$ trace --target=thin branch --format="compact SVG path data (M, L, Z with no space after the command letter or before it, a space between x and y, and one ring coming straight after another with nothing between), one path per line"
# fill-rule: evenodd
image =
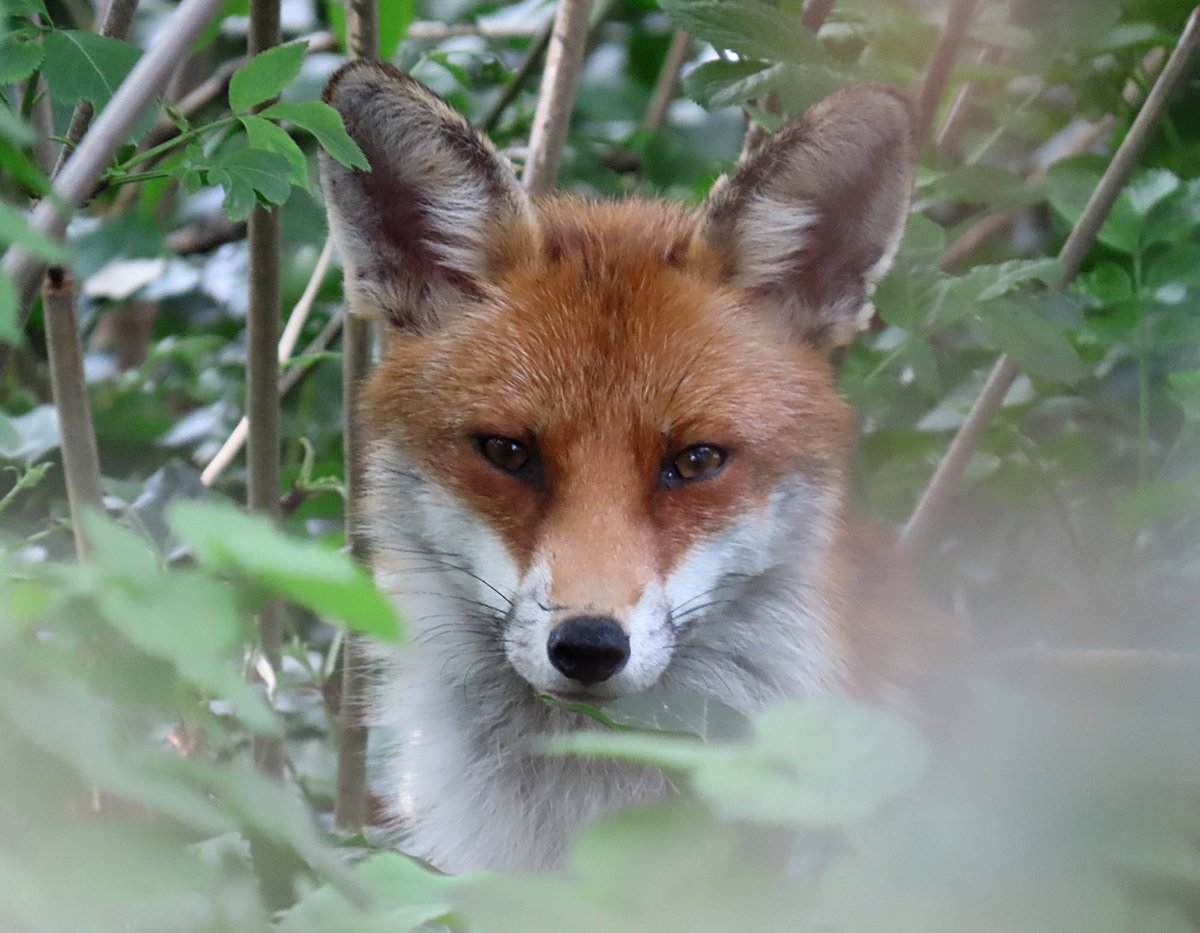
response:
M247 225L245 221L231 221L223 213L217 216L201 220L176 230L167 236L167 245L170 250L180 256L189 256L207 253L227 243L236 242L246 237Z
M950 75L957 61L958 55L979 5L979 0L953 0L934 52L927 66L918 97L917 112L917 139L923 144L932 128Z
M250 215L247 235L249 258L249 298L247 316L246 406L248 421L247 456L247 506L275 521L279 516L280 478L280 421L278 353L279 335L281 262L281 210L255 205ZM251 0L248 53L251 57L280 43L280 0ZM259 639L264 660L276 673L280 668L283 639L283 606L278 598L269 601L259 616ZM258 736L254 744L255 762L265 775L281 781L284 767L281 739L275 736Z
M98 31L101 36L123 40L127 38L138 6L138 0L109 0ZM93 115L93 107L90 101L81 100L76 105L69 124L65 142L59 153L53 175L58 174L90 126Z
M195 40L223 5L223 0L183 0L152 46L143 54L85 137L54 183L51 195L44 199L32 213L32 226L44 235L56 240L62 240L71 213L82 205L109 164L116 151L127 139L140 115L153 98L162 92L175 68ZM47 264L17 245L4 256L3 271L13 282L19 297L18 320L23 327Z
M278 344L277 357L280 364L288 362L292 357L296 343L315 303L316 295L327 274L333 251L332 237L328 237L302 294L291 312ZM201 482L206 486L212 486L238 455L245 443L249 426L248 418L244 415L231 434L206 466L201 475ZM279 392L281 398L288 390L281 381Z
M549 44L553 26L552 19L541 31L522 59L513 77L505 86L501 94L479 123L480 128L485 132L491 132L498 123L502 114L520 93L532 77Z
M103 509L100 467L97 446L83 365L83 351L75 308L76 288L74 278L57 270L45 278L42 294L45 311L47 349L53 398L60 434L64 472L77 554L82 560L88 549L81 517L87 509Z
M936 146L940 153L948 155L957 149L962 130L969 114L973 96L979 88L979 81L968 81L960 88L938 134ZM987 45L981 51L978 58L978 64L983 66L998 64L1002 59L1004 50L1000 46Z
M1063 272L1057 288L1064 291L1075 278L1089 249L1132 173L1152 134L1158 126L1171 92L1185 74L1188 63L1200 40L1200 7L1192 13L1169 60L1060 253ZM1000 408L1019 371L1017 366L1008 356L1001 356L995 365L979 397L922 495L904 530L903 543L908 548L920 548L926 541L943 509L957 488L968 465L977 450L987 426Z
M559 0L549 44L541 88L530 136L528 157L525 164L522 178L524 186L531 195L538 196L549 193L556 184L562 150L566 141L579 73L582 67L587 39L591 0Z
M491 24L482 22L461 24L451 24L435 21L414 21L408 26L407 39L418 41L441 41L451 38L470 36L478 36L488 39L509 39L534 38L541 33L541 28L532 28L526 24Z
M669 108L675 97L679 82L680 72L692 48L692 39L686 31L678 30L673 36L655 85L642 125L642 129L652 131L660 129L664 123Z
M818 33L832 13L836 0L806 0L803 7L800 20L802 25L814 33Z
M365 718L367 695L368 662L358 637L347 636L343 644L341 698L338 714L338 748L334 814L335 826L346 832L359 832L368 819L367 770L368 727ZM364 447L363 426L358 403L359 391L369 375L372 355L372 321L343 313L343 369L342 392L344 432L343 440L346 499L345 512L345 534L353 556L364 563L368 557L367 539L359 520L365 477L362 453ZM379 10L376 0L350 0L346 14L351 56L358 59L376 60L379 53Z

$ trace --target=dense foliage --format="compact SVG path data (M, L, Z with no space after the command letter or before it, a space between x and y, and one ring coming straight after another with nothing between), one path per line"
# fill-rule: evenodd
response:
M564 878L442 877L383 846L384 834L344 839L329 830L338 662L344 629L402 639L402 620L343 552L340 357L324 340L341 313L338 273L322 281L299 344L319 347L286 367L299 377L283 401L283 534L235 510L246 480L238 462L207 486L200 473L242 416L247 253L241 224L256 202L284 212L284 308L299 301L327 234L313 164L317 145L351 166L363 158L318 93L344 54L318 30L344 31L339 3L286 2L287 45L247 62L200 108L185 108L186 91L236 64L245 47L245 2L234 1L194 48L164 106L144 119L61 247L31 231L21 213L48 188L37 127L61 138L80 99L102 108L174 7L145 0L130 43L96 36L83 0L3 0L0 24L0 247L16 242L75 273L108 516L89 518L92 560L74 561L40 307L23 327L10 281L0 282L0 888L0 929L18 931L406 930L425 925L484 930L1188 930L1200 925L1200 746L1195 737L1200 636L1200 93L1194 65L1075 283L1060 292L1057 255L1190 12L1184 0L1013 0L983 4L952 73L941 115L966 81L976 85L958 136L925 149L915 207L895 269L878 288L876 325L840 362L842 388L861 414L856 476L860 510L886 524L903 521L1001 351L1023 369L922 562L931 595L967 620L982 651L1025 676L980 678L967 737L947 752L891 716L832 699L775 707L751 722L692 697L652 694L605 709L602 723L546 753L609 755L658 764L679 776L680 800L610 820L584 837ZM846 82L869 79L916 87L939 38L946 2L840 0L817 39L799 25L796 0L600 0L560 184L591 194L653 193L697 201L740 152L746 112L770 127ZM416 73L520 161L532 118L536 80L494 111L551 8L545 2L383 1L382 54ZM695 36L679 99L661 128L641 123L675 27ZM262 678L250 620L272 593L288 600L288 646L279 679ZM1137 665L1108 666L1085 654L1046 675L1031 645L1139 649ZM938 259L979 218L1017 209L1014 221L947 270ZM279 788L252 768L254 736L282 736L289 776ZM415 21L481 24L474 34L405 39ZM1059 158L1107 114L1084 152Z

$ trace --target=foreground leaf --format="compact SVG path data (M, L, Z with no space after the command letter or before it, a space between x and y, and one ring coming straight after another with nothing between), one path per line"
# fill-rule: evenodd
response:
M287 598L319 614L339 619L351 628L382 640L397 641L401 636L401 626L390 601L378 591L365 571L347 555L288 538L263 518L243 512L233 506L179 502L168 511L168 523L175 534L190 545L200 563L227 572L233 572L263 582Z

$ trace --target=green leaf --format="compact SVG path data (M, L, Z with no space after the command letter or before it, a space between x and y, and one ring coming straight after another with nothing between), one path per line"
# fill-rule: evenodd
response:
M246 130L251 148L275 152L283 156L287 161L290 167L288 179L291 184L306 188L310 187L307 161L303 152L287 132L277 125L260 116L244 116L239 119Z
M979 323L991 346L1010 356L1026 372L1033 376L1070 383L1082 377L1086 371L1075 349L1059 328L1027 306L1015 300L1003 299L989 303L978 316Z
M67 257L61 244L39 232L28 223L25 215L0 200L0 243L11 244L18 244L35 256L48 262L61 262Z
M373 909L367 912L351 901L335 887L326 885L308 894L297 904L282 915L278 929L283 933L358 933L365 930L400 933L447 920L452 910L453 894L462 883L470 881L470 876L455 877L439 874L398 853L386 852L373 855L355 867L354 876L372 895Z
M1124 267L1115 263L1108 262L1099 265L1076 280L1076 287L1095 299L1103 306L1110 306L1133 297L1133 283L1131 277Z
M402 631L392 603L378 591L365 571L346 554L327 550L286 537L263 518L245 513L231 506L179 502L168 511L168 523L175 534L191 545L200 563L263 582L292 601L322 615L339 619L351 628L382 640L399 641Z
M1169 389L1169 393L1174 401L1179 405L1186 419L1193 424L1200 424L1200 369L1170 373L1167 378Z
M307 49L307 42L294 42L260 52L240 67L232 76L229 88L229 101L231 109L238 114L247 113L255 106L277 96L300 72Z
M664 0L662 6L678 27L718 48L730 50L748 58L809 64L832 64L820 40L800 23L799 18L758 0Z
M337 161L344 166L369 172L370 166L363 152L346 131L340 115L331 107L319 101L302 102L282 102L272 105L261 114L264 118L290 122L315 136L322 147Z
M1064 160L1051 168L1047 178L1047 190L1051 205L1072 226L1078 223L1102 176L1104 163L1090 156ZM1101 243L1128 255L1136 255L1140 250L1143 218L1137 213L1127 188L1118 199L1097 236Z
M1128 185L1125 192L1134 211L1137 215L1144 218L1154 207L1179 189L1181 185L1180 179L1173 173L1165 169L1149 169L1139 173Z
M228 154L216 165L211 174L226 190L225 211L231 219L239 220L247 218L255 204L260 200L268 204L277 205L286 202L292 189L289 177L293 169L287 158L275 152L257 149L241 149Z
M771 66L764 62L746 59L731 61L716 59L700 64L683 77L682 86L685 94L706 109L712 109L739 104L758 96L771 79Z
M42 71L54 102L64 105L75 105L80 99L90 101L98 111L105 106L139 58L141 53L137 47L127 42L89 32L73 30L55 30L46 34L44 41L46 55Z
M39 35L31 30L20 30L0 37L0 85L24 81L41 65L45 52L43 45L38 41Z

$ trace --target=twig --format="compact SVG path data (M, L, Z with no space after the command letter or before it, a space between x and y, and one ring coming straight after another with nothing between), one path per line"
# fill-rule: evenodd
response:
M103 36L123 40L127 37L138 6L138 0L110 0L101 20L98 32ZM66 140L58 155L54 170L54 175L58 174L67 160L87 131L93 116L93 107L91 102L82 99L76 104L66 135Z
M244 221L231 221L223 214L214 217L201 220L176 230L167 236L167 246L173 252L181 256L188 256L207 253L227 243L238 241L246 237L247 225Z
M660 72L642 123L642 129L652 131L662 128L669 108L674 99L678 85L680 72L692 47L692 40L687 32L680 30L674 33Z
M301 296L292 310L279 341L277 355L280 364L290 361L300 333L311 312L318 291L325 278L332 258L333 240L328 237ZM245 443L249 426L248 418L244 415L231 434L206 466L201 475L201 482L206 486L212 486L238 455ZM280 398L288 391L281 382L279 389Z
M52 392L60 434L64 472L77 554L83 560L88 550L82 519L85 510L103 508L100 467L97 446L83 366L83 351L75 309L76 289L74 278L58 269L45 278L42 293Z
M174 70L193 42L223 5L223 0L183 0L154 43L138 61L86 135L54 183L51 195L44 199L32 213L31 224L37 231L55 240L62 240L71 213L82 205L120 146L125 142L143 110L155 96L161 93ZM26 323L35 293L47 264L19 246L13 246L4 257L3 272L12 279L18 295L18 319L21 326Z
M800 19L802 25L817 35L835 6L835 0L805 0ZM747 115L748 123L739 160L744 163L767 136L767 131ZM781 112L781 105L777 95L772 92L768 94L763 103L765 111L777 117Z
M281 212L256 204L250 215L247 234L249 257L249 298L247 316L246 406L248 421L247 454L247 506L275 521L279 518L280 456L280 419L278 349L279 339L281 252ZM280 43L280 0L251 0L247 54L253 56ZM275 673L280 669L283 638L282 602L274 597L263 609L259 618L259 639L264 660ZM265 775L281 781L284 769L281 739L276 736L256 736L254 747L255 762Z
M814 33L818 33L825 23L834 8L836 0L806 0L803 7L800 20L802 25Z
M553 28L553 19L538 34L536 40L526 52L513 77L506 85L496 101L480 121L479 126L485 133L490 132L496 127L502 114L516 98L532 77L549 44Z
M979 85L977 81L968 81L961 87L938 134L936 146L940 153L948 155L957 149L960 136L970 110L971 101ZM1003 55L1003 49L998 46L988 45L983 48L978 57L978 64L983 65L999 64Z
M927 66L918 97L917 112L917 139L923 144L933 126L942 97L951 72L957 60L960 49L979 4L979 0L953 0L934 52Z
M1200 39L1200 11L1199 7L1193 11L1169 60L1060 253L1063 272L1057 287L1064 291L1076 276L1088 251L1134 169L1151 135L1157 127L1172 91L1182 77ZM904 530L903 543L909 549L920 548L926 541L939 515L957 488L968 465L978 447L987 426L1000 408L1018 373L1018 366L1004 354L997 361L979 397L922 495Z
M338 749L334 816L336 827L347 832L357 832L366 824L368 816L366 767L368 730L364 715L367 701L368 662L362 644L356 637L348 636L343 644L341 700L338 712ZM353 556L362 562L368 558L367 540L359 521L364 482L363 427L358 404L358 392L369 375L372 351L372 325L369 319L343 314L343 374L342 391L344 430L343 444L346 498L345 513L345 534ZM376 0L352 0L348 7L347 26L352 58L374 60L378 58L379 40L379 11Z
M562 150L566 140L579 72L582 66L587 38L591 0L559 0L547 53L545 69L529 142L529 154L524 167L522 182L532 196L548 194L556 184Z
M540 34L541 30L533 28L526 24L491 24L482 22L461 24L450 24L434 21L414 21L408 26L407 35L408 40L425 41L440 41L451 38L469 36L478 36L488 39L508 39L533 38Z

